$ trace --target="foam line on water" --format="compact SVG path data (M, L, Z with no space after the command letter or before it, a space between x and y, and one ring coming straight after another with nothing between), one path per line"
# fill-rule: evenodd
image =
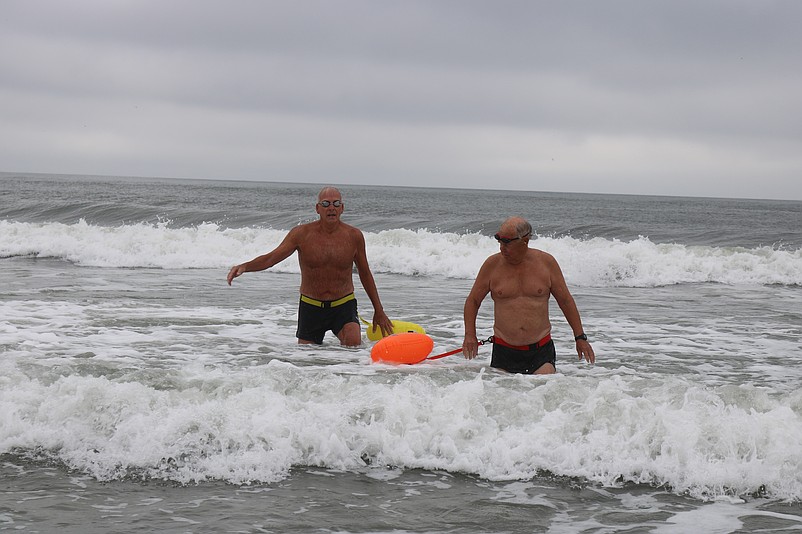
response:
M84 266L179 269L206 268L226 268L272 250L284 237L285 231L261 228L224 229L213 223L181 228L171 228L168 223L123 225L114 227L93 226L83 221L75 224L49 223L24 223L0 221L0 257L56 258ZM738 247L690 246L680 244L656 244L644 237L629 242L602 238L534 237L531 246L547 251L557 258L572 285L591 287L651 287L684 283L767 284L802 285L802 250L787 250L765 247L749 249ZM368 256L374 271L414 276L440 276L465 279L474 278L486 256L498 252L497 243L490 237L474 233L462 234L421 230L395 229L366 234ZM272 269L278 272L299 273L297 258L293 256Z

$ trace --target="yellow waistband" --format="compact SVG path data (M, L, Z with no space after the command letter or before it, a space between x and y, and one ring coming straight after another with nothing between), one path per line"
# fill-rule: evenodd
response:
M354 292L339 299L332 301L321 301L307 296L302 294L300 297L300 300L308 304L322 308L332 307L336 307L355 299Z

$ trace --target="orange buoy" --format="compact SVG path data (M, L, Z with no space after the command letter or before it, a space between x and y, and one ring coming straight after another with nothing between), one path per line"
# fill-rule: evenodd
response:
M426 334L415 332L409 332L395 334L385 337L378 341L371 350L371 357L374 362L379 362L403 364L412 364L421 362L430 354L433 349L434 344L432 339Z

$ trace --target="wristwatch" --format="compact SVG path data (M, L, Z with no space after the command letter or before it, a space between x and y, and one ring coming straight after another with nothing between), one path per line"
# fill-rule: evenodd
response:
M575 341L577 341L582 340L587 341L588 339L587 335L584 333L581 334L576 336L575 337Z

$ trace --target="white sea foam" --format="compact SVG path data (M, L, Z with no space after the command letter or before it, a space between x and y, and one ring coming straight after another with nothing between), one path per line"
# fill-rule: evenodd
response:
M592 368L569 357L570 347L560 342L559 375L545 378L509 375L488 368L488 347L471 363L457 356L417 366L397 367L370 364L367 349L342 349L329 339L322 347L298 347L294 335L296 305L286 297L297 289L297 276L255 276L232 290L220 278L188 294L196 270L153 275L129 270L71 268L68 276L51 269L54 283L80 272L91 273L80 294L25 287L25 296L0 298L0 453L32 454L54 459L104 481L133 475L186 482L209 480L270 482L284 478L295 465L361 471L386 466L470 473L492 480L528 480L542 471L614 485L629 481L668 486L704 499L762 492L781 498L802 499L802 395L795 386L798 339L793 332L768 331L768 319L755 320L751 310L741 307L742 316L724 318L696 309L693 321L671 319L688 311L669 296L690 294L674 287L619 292L650 295L645 310L661 309L659 322L622 297L615 308L604 298L592 304L608 314L597 320L599 363ZM440 311L441 302L421 302L438 353L454 348L463 329L452 312ZM729 292L741 300L761 302L753 293L794 293L790 288L746 288ZM461 279L440 284L445 295L464 297ZM728 298L717 285L694 306ZM607 294L608 290L587 290L585 301ZM136 292L129 297L122 280L133 279ZM780 309L792 307L776 296L770 301ZM557 341L566 338L555 321ZM490 330L486 315L480 329Z
M127 225L112 227L95 226L82 222L70 225L59 223L24 223L0 221L0 257L24 256L61 259L83 266L179 269L204 268L223 268L252 258L273 249L285 235L284 231L259 228L224 229L212 223L182 228L171 228L168 223ZM573 285L589 287L650 287L682 283L769 284L802 285L802 250L785 250L768 247L752 248L657 244L644 237L631 241L597 238L583 240L570 237L535 237L530 245L555 255ZM395 229L366 234L368 254L374 271L416 276L441 276L465 279L474 278L486 256L499 251L493 238L473 233L461 234ZM272 269L277 272L299 272L297 260L295 255Z
M447 373L425 370L412 373L366 367L365 371L334 372L274 360L265 365L234 371L187 369L175 375L172 389L101 376L62 376L49 383L31 377L4 362L1 398L0 451L37 450L102 480L131 476L148 476L186 482L213 479L236 483L281 480L293 466L321 466L335 469L358 470L377 465L471 473L493 480L528 479L543 471L615 485L625 481L669 485L676 491L704 498L764 491L781 498L802 499L800 394L762 399L763 407L736 403L727 392L703 389L682 379L655 380L646 385L641 378L617 376L602 382L580 377L558 376L539 380L483 371L456 381Z

